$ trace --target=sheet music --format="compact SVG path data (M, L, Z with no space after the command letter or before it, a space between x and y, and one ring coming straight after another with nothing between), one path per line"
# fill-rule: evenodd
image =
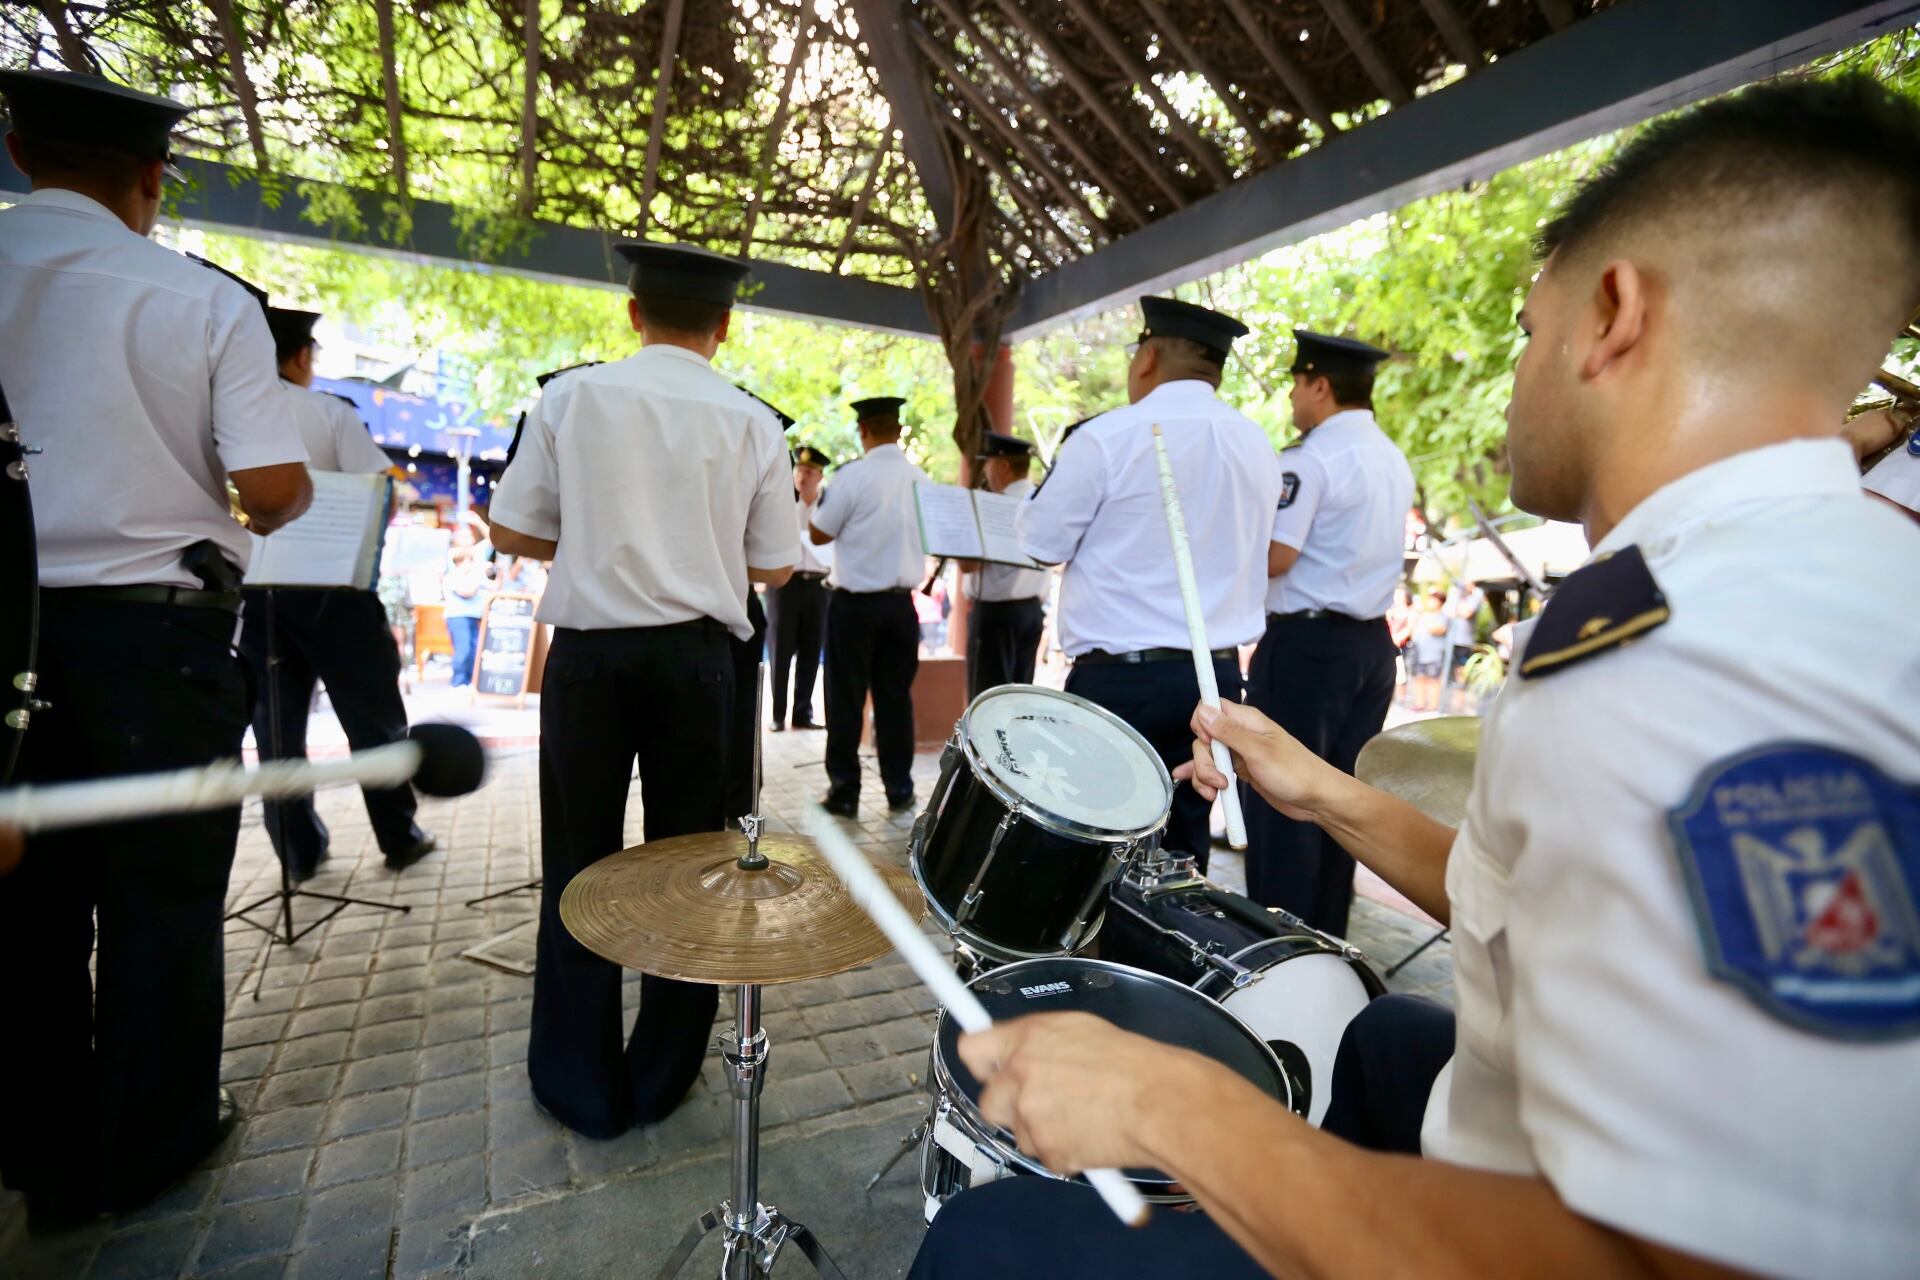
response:
M372 587L376 560L386 517L390 480L388 476L312 471L314 497L308 512L267 538L252 536L252 555L244 581L247 586Z
M984 490L973 492L983 550L982 558L987 561L1029 568L1038 568L1040 564L1023 552L1019 526L1020 516L1026 500Z
M982 559L985 553L970 491L955 486L939 485L921 482L914 485L924 554L966 559Z

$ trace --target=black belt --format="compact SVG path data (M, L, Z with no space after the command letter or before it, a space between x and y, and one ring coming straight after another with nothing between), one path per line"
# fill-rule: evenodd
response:
M1152 648L1143 650L1119 653L1095 649L1072 658L1075 665L1138 664L1168 661L1192 661L1191 650L1183 648ZM1211 657L1216 660L1237 661L1239 652L1233 648L1211 650Z
M859 597L890 595L910 595L917 589L913 587L898 587L883 589L876 591L853 591L843 587L836 589L840 594Z
M219 592L175 586L149 585L115 587L54 588L52 593L72 597L120 602L217 609L236 616L240 613L243 598L239 592Z
M796 571L791 575L790 582L807 583L819 583L824 581L828 575L822 572L812 572Z
M1361 619L1341 612L1327 609L1311 609L1282 613L1269 613L1267 617L1269 622L1294 619L1313 620L1331 620L1348 623L1367 625L1383 622L1384 618Z

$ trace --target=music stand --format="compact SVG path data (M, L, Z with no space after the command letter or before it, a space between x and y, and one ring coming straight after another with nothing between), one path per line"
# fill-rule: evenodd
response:
M280 888L224 916L225 921L238 920L269 935L268 948L260 963L260 972L252 998L259 1000L272 947L276 942L288 948L351 905L362 905L407 914L412 906L295 888L292 882L285 854L278 846L274 850L280 869ZM281 714L277 669L280 663L276 630L277 587L264 588L267 670L268 733L271 753L276 760L282 757ZM334 904L304 927L295 931L292 907L295 898L309 898ZM254 919L249 913L276 901L278 919L270 924ZM268 800L263 801L263 823L265 806L280 803Z

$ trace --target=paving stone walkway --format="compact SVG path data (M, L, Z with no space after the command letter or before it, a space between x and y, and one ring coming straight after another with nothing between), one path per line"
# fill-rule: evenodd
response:
M717 1058L692 1097L664 1122L603 1143L569 1134L530 1101L525 1068L531 980L464 959L461 953L532 919L536 896L521 892L468 908L466 900L530 880L538 871L538 796L534 754L498 756L489 783L472 797L425 803L421 821L440 836L442 851L397 877L383 867L356 792L326 792L319 807L333 832L333 856L308 888L409 907L407 913L352 906L289 949L235 921L226 935L230 1010L222 1072L248 1117L229 1141L171 1194L146 1209L57 1237L29 1238L17 1196L0 1192L0 1275L12 1280L139 1280L146 1277L317 1278L650 1274L686 1223L725 1194L729 1110ZM934 1003L891 956L856 973L767 989L764 1001L773 1057L763 1108L767 1149L764 1195L812 1226L853 1280L902 1274L921 1230L913 1159L905 1160L871 1197L859 1189L921 1113ZM822 788L821 733L768 735L764 807L775 829L787 829ZM1364 899L1356 904L1353 938L1383 968L1426 936L1424 925ZM278 876L255 806L247 815L229 901L242 905L271 891ZM902 859L910 816L886 816L877 779L870 779L853 835L862 844ZM1411 964L1392 985L1451 999L1450 966L1444 943ZM923 798L936 770L933 756L920 756L915 769ZM1215 878L1238 885L1238 859L1220 855ZM630 842L640 841L638 789L627 820ZM710 1244L692 1274L712 1274L718 1248ZM313 917L311 901L296 904L296 928ZM808 1274L795 1255L779 1271Z

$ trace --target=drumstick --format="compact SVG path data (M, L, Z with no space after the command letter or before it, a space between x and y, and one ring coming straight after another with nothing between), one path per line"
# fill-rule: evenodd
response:
M971 990L966 986L831 817L819 806L810 806L807 829L823 856L844 884L850 896L872 919L898 952L966 1033L979 1033L992 1027L992 1018ZM1083 1174L1113 1212L1130 1227L1144 1225L1149 1211L1137 1188L1115 1169L1089 1169Z
M1164 506L1201 700L1206 706L1218 710L1221 705L1183 513L1160 425L1156 423L1152 429ZM1217 737L1211 742L1214 765L1227 778L1223 793L1229 844L1234 850L1245 850L1249 844L1230 751Z

